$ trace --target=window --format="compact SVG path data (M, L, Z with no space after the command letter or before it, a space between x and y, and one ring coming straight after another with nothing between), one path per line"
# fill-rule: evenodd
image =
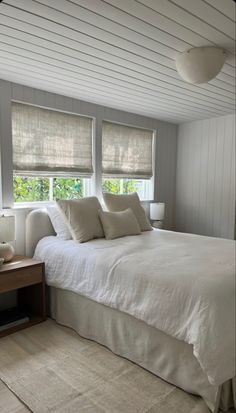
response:
M102 188L104 192L110 192L116 194L126 194L136 192L139 194L140 199L151 199L153 196L153 182L152 178L153 172L153 167L152 163L153 155L153 131L107 122L103 122L102 131L102 171L103 173Z
M48 202L60 199L72 199L93 195L95 189L99 194L102 185L103 191L119 194L128 194L136 191L142 200L153 199L153 131L114 123L106 121L102 121L102 159L101 164L95 162L98 174L92 180L93 172L93 119L89 117L66 113L21 103L13 102L12 107L13 178L13 195L15 203ZM102 171L102 182L99 183L100 176L100 167Z
M13 186L14 202L52 201L61 198L68 199L77 198L90 195L91 191L90 179L93 173L92 160L92 119L83 116L73 115L18 103L12 103L12 110L13 157L14 175Z
M115 194L129 194L135 192L137 192L141 200L145 200L152 199L153 197L153 189L152 180L125 179L123 178L103 178L102 183L102 188L103 192L109 192Z
M13 179L13 187L14 201L15 203L24 202L31 202L54 201L58 199L73 199L91 195L91 180L84 178L44 178L17 176L15 175Z
M18 176L13 176L13 186L14 202L21 202L44 201L49 201L49 178L24 177Z

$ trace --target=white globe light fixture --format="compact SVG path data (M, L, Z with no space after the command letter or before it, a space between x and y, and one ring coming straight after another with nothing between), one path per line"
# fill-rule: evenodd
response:
M211 47L198 47L187 50L180 54L176 58L176 67L178 72L183 79L189 83L196 84L206 83L215 78L222 68L225 62L226 54L224 50L218 47Z

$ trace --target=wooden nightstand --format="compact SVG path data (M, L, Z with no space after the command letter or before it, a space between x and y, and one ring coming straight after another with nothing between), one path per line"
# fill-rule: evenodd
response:
M26 311L29 318L29 321L0 332L0 337L10 334L43 321L46 319L45 281L44 263L33 259L21 256L15 256L11 262L3 264L3 265L0 269L0 294L12 291L17 291L17 296L18 306Z

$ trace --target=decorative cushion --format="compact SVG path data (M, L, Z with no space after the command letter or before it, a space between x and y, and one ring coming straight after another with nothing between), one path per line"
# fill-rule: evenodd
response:
M89 197L76 200L62 200L56 201L59 207L65 216L73 239L81 242L85 242L95 238L100 238L104 237L104 233L98 214L99 209L101 209L101 205L96 197Z
M58 206L57 205L52 207L48 207L47 210L49 216L53 227L55 232L60 239L67 240L72 239L72 237L65 218Z
M122 211L128 208L132 209L133 212L136 217L138 222L140 226L141 231L145 231L153 229L148 219L142 206L141 206L139 198L137 193L133 193L128 195L116 195L108 193L103 193L104 201L109 211L115 212Z
M139 224L132 210L129 208L125 210L118 212L110 212L99 210L99 216L101 220L106 239L111 240L120 237L131 235L137 235L141 233Z

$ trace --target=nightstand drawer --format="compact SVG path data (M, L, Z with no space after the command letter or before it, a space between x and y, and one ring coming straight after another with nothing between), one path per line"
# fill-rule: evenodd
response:
M0 293L1 293L32 285L43 282L43 264L38 266L28 267L16 270L18 271L13 270L6 273L0 273Z

